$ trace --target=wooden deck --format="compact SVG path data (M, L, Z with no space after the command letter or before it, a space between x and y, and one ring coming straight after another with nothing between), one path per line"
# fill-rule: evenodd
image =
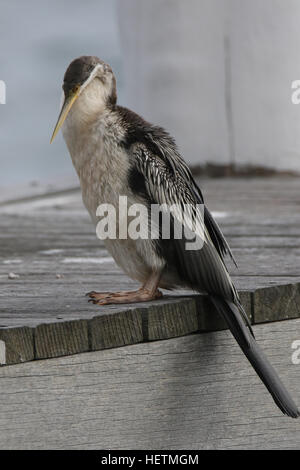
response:
M300 449L299 421L283 416L239 349L227 330L213 333L206 333L76 355L9 366L0 369L0 449L161 449ZM300 405L300 365L291 364L291 342L300 337L300 319L254 326L257 338L296 400Z
M225 328L223 324L205 297L186 292L166 293L165 299L147 304L99 307L88 302L84 294L91 290L112 290L135 287L134 283L124 275L109 256L96 236L87 214L82 205L79 190L72 190L42 197L38 195L0 205L0 212L2 227L0 253L0 364L10 364L36 359L53 357L154 340L179 336L198 331L207 331ZM202 183L209 206L213 210L232 247L239 264L239 270L231 265L230 269L252 323L299 317L300 299L300 212L299 179L290 178L285 180L207 180Z
M75 189L48 194L19 198L15 202L0 201L1 233L0 256L0 363L10 366L0 368L1 395L0 400L0 448L190 448L300 448L299 423L281 415L227 331L208 332L225 328L205 296L196 296L188 292L176 292L150 304L99 307L89 303L84 294L91 290L111 290L134 287L134 283L124 276L109 257L98 239L81 202L80 193ZM292 342L300 339L300 214L300 180L296 178L276 179L204 180L201 185L209 208L214 212L237 258L239 269L230 268L260 343L300 405L300 365L291 364Z

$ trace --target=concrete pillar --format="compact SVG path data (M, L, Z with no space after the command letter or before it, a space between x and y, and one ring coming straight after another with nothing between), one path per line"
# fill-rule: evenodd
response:
M149 120L164 126L174 135L185 156L189 161L198 162L205 159L212 161L227 161L229 157L228 153L227 132L225 116L224 88L223 25L223 4L217 0L126 0L119 2L119 12L121 31L121 44L123 48L123 60L126 100L129 105Z
M296 0L247 0L119 0L118 7L123 55L126 103L149 120L164 126L174 135L185 158L192 163L216 162L223 163L230 162L259 164L281 168L300 170L300 107L291 103L291 82L300 78L300 57L298 44L300 44L300 2Z

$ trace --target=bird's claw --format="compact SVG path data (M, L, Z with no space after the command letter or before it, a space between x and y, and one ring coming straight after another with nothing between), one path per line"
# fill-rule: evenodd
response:
M114 294L110 292L104 292L102 293L94 291L92 291L88 293L85 295L90 297L91 298L87 301L96 304L100 301L107 299L113 296Z
M91 292L87 292L85 295L85 296L90 297L94 296L96 293L95 291L89 291Z

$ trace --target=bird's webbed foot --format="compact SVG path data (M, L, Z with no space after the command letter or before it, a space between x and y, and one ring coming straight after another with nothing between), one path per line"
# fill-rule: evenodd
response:
M114 293L110 292L99 293L93 291L87 294L90 298L88 301L98 305L119 304L133 303L140 302L144 302L153 300L161 298L163 294L157 289L153 290L150 290L145 287L143 287L138 290L134 291L124 291Z

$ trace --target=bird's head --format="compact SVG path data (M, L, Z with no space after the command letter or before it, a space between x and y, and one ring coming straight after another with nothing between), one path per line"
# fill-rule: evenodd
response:
M114 75L110 66L95 56L82 56L72 61L65 72L63 84L64 99L62 106L51 140L52 142L68 115L75 102L77 110L83 119L87 120L98 114L107 108L114 107L117 99L116 88L116 81Z

